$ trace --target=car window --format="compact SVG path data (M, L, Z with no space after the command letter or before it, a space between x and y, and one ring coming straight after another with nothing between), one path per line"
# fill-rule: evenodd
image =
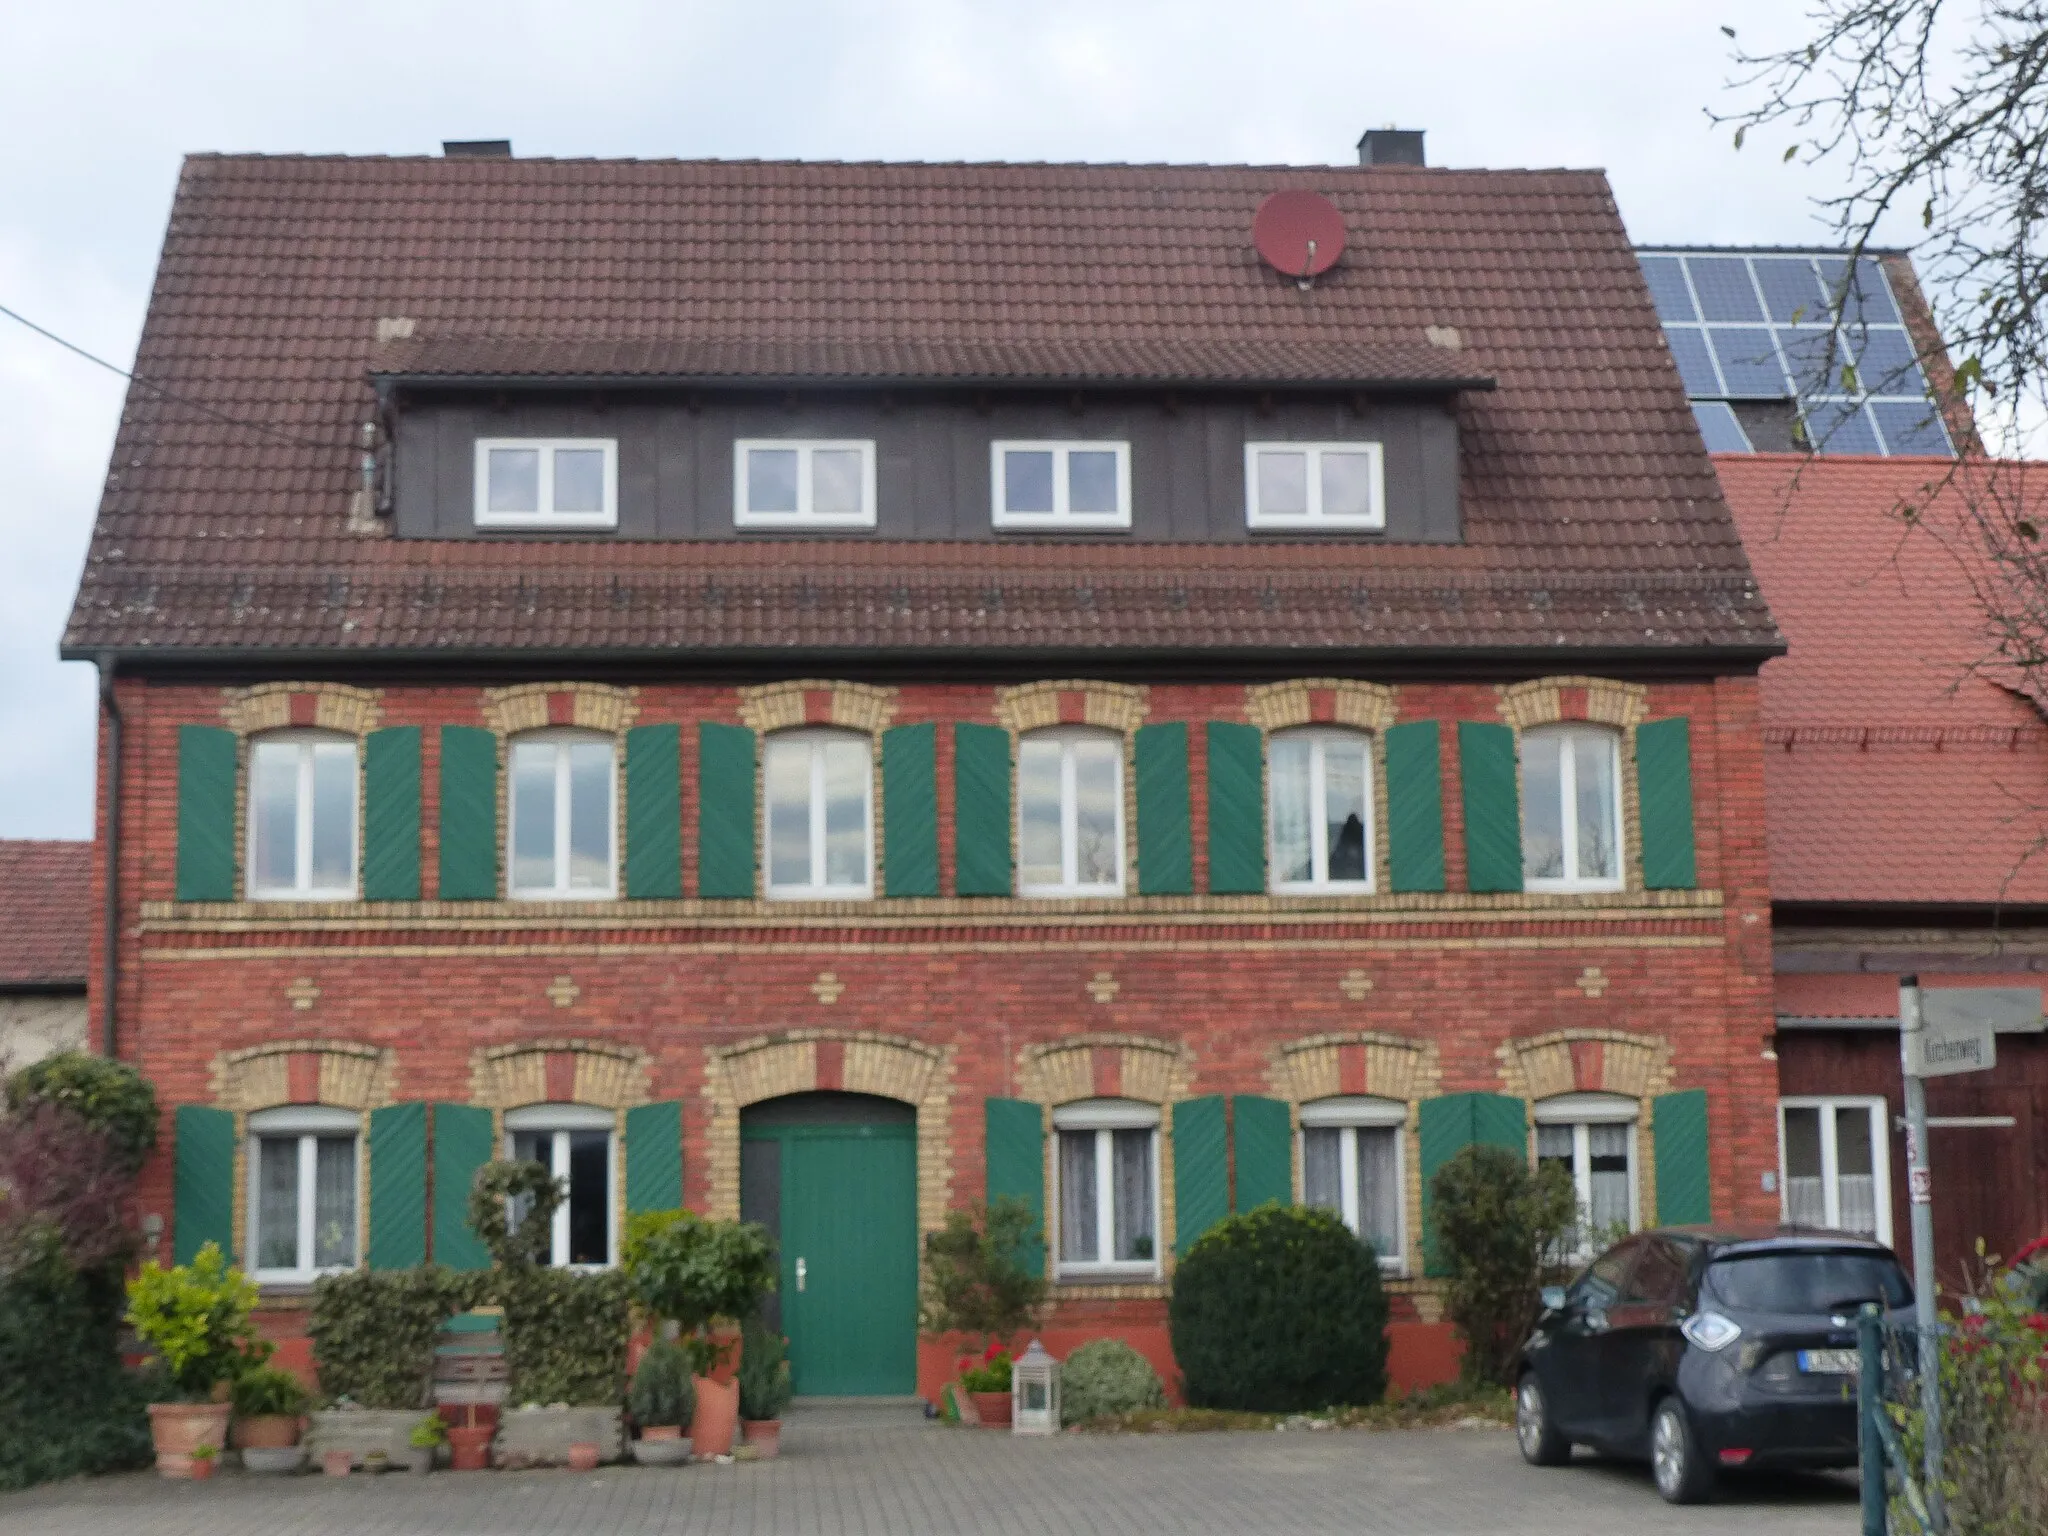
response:
M1729 1308L1788 1314L1810 1314L1851 1309L1865 1301L1880 1301L1889 1308L1904 1307L1913 1301L1912 1287L1895 1259L1888 1254L1838 1250L1783 1250L1721 1258L1709 1265L1703 1291Z
M1639 1242L1633 1239L1610 1250L1595 1261L1572 1287L1571 1300L1590 1309L1604 1309L1612 1305L1622 1294L1629 1270L1640 1247Z
M1624 1303L1666 1306L1678 1306L1684 1303L1691 1257L1686 1245L1673 1239L1652 1236L1643 1243L1641 1256L1630 1275L1623 1298Z

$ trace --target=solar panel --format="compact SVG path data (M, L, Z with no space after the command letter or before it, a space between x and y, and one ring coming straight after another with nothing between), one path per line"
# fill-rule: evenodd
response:
M1762 292L1770 320L1782 325L1825 325L1829 318L1826 302L1811 259L1802 257L1755 258L1754 265L1758 285Z
M1871 421L1863 407L1852 402L1837 400L1819 400L1805 403L1803 419L1808 441L1816 451L1829 456L1882 454L1882 449Z
M1689 396L1715 397L1724 393L1703 333L1698 327L1673 325L1666 328L1666 337Z
M1730 397L1781 399L1793 392L1787 386L1786 374L1768 327L1718 327L1710 330L1708 335Z
M1940 415L1931 402L1923 401L1883 401L1874 403L1870 409L1883 436L1887 452L1893 455L1953 458L1954 452Z
M1858 369L1860 387L1871 396L1925 399L1929 393L1926 379L1917 359L1915 350L1903 329L1872 327L1859 348Z
M1746 256L1693 256L1686 260L1703 317L1710 322L1760 322L1764 317Z
M1694 402L1692 411L1708 452L1749 453L1754 451L1747 435L1728 404L1721 401Z
M1854 364L1854 356L1847 335L1823 328L1815 330L1791 330L1780 332L1797 395L1803 397L1845 394L1843 368Z
M1698 318L1681 262L1677 257L1646 256L1641 259L1642 269L1660 319L1665 321L1692 322Z

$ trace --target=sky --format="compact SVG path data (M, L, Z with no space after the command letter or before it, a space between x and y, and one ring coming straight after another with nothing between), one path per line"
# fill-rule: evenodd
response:
M181 155L192 151L432 154L444 138L511 138L519 155L1348 164L1365 127L1423 128L1432 164L1605 167L1632 235L1642 243L1808 243L1825 238L1811 201L1831 186L1826 170L1785 163L1767 135L1738 152L1705 110L1731 106L1729 24L1749 47L1784 41L1801 8L1781 0L1551 0L1436 0L1428 5L1310 0L1042 0L1032 5L939 0L554 0L352 0L352 4L0 0L7 80L0 92L0 302L120 367L132 360ZM93 825L94 669L56 659L125 390L124 381L0 317L0 789L0 837L90 837Z

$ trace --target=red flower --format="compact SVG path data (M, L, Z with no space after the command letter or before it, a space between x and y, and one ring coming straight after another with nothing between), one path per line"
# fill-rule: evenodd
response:
M2031 1330L2040 1333L2048 1333L2048 1314L2038 1313L2032 1313L2025 1320L2025 1326Z

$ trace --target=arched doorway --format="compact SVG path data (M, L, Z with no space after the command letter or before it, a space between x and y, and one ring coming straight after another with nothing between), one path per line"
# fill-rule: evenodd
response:
M911 1104L867 1094L812 1091L768 1099L746 1107L741 1114L741 1216L764 1225L778 1239L780 1288L768 1303L768 1322L789 1337L793 1387L802 1396L907 1395L915 1391L918 1270L916 1115Z

